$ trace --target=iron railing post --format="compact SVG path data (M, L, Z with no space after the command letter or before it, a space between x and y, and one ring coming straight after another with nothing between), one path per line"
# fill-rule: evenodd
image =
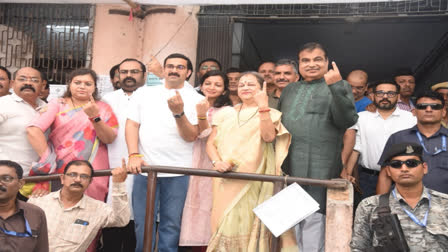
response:
M144 237L143 252L151 252L153 239L154 222L155 206L156 182L157 184L157 172L151 171L151 169L148 173L147 184L146 207L145 225L144 232Z

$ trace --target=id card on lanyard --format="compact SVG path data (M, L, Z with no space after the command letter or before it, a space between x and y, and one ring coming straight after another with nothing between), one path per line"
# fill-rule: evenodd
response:
M428 209L427 209L423 218L423 220L419 220L413 213L404 208L400 205L401 209L410 217L413 222L420 226L425 227L426 227L427 223L428 213L429 215L429 210L431 206L431 197L429 193L427 193L428 195L428 201L429 201L428 205ZM396 193L396 189L395 187L392 191L394 198L397 199Z
M423 140L422 136L419 131L416 131L417 138L418 138L421 145L426 153L433 156L438 154L442 152L443 151L447 151L446 140L446 136L444 135L442 135L442 147L441 149L435 148L435 152L433 153L429 152L424 143Z
M33 237L32 231L30 227L29 223L25 217L24 216L25 224L25 232L19 232L11 231L4 229L0 227L0 231L1 231L7 235L19 237Z

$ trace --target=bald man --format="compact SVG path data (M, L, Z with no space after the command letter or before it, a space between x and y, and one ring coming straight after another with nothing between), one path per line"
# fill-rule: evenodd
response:
M358 112L364 111L367 105L368 105L373 102L368 98L365 95L365 94L367 90L367 86L368 76L366 72L362 70L355 70L351 72L350 72L348 76L347 77L347 82L351 85L352 91L354 97L356 110Z

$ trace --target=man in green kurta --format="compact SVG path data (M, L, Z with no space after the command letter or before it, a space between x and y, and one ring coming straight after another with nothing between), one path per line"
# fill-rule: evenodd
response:
M290 84L284 89L280 98L279 110L283 113L281 120L292 136L292 141L287 159L283 165L283 170L289 175L293 176L320 179L329 179L338 177L342 169L341 155L343 135L347 128L355 124L358 118L350 85L342 79L336 64L332 62L333 70L328 70L328 58L325 50L319 43L306 43L298 52L299 62L299 72L303 80ZM297 225L296 229L300 251L324 251L325 228L326 188L314 186L304 186L305 190L320 204L320 210Z

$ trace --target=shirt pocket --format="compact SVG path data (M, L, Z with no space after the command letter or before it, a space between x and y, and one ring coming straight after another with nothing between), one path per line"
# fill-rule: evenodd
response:
M88 229L89 225L84 225L72 223L73 224L68 225L65 232L60 232L62 233L58 234L61 239L74 244L79 244L83 242L86 238L86 235L90 232Z
M329 96L315 95L317 96L312 96L309 102L306 106L306 113L313 114L324 114L328 111L328 107L330 102L331 97L328 95Z

